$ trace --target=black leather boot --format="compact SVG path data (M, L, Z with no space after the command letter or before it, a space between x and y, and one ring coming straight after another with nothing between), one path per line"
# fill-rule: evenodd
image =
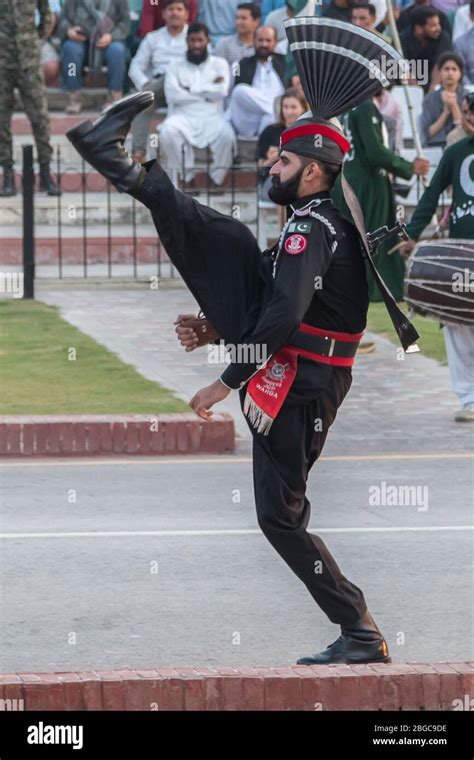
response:
M13 169L11 166L3 165L3 181L2 186L0 189L0 196L5 197L9 196L13 196L17 194Z
M298 660L296 664L329 664L333 663L346 664L385 663L391 662L389 655L387 643L368 610L363 617L349 625L341 625L341 636L323 651L316 654L303 657Z
M129 192L135 188L143 171L143 167L133 162L124 147L125 140L135 117L142 111L149 107L154 100L153 93L146 91L130 95L118 101L105 110L95 122L85 121L65 134L82 157L95 169L105 177L119 190L123 192Z
M42 165L39 172L40 180L39 187L40 191L45 191L50 196L60 196L61 192L58 188L52 177L50 173L50 169L49 165Z

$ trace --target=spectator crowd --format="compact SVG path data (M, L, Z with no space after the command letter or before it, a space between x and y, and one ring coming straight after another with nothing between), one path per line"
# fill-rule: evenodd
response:
M176 177L193 184L194 149L208 148L211 155L210 182L220 186L237 154L237 138L255 139L263 197L269 169L276 158L280 131L308 109L287 44L283 21L296 15L308 15L308 11L332 19L339 19L372 31L393 43L394 33L387 16L385 0L359 2L348 0L258 0L251 2L228 0L49 0L49 28L42 28L41 65L46 85L61 84L67 95L66 113L77 116L83 108L84 74L99 71L106 76L108 94L104 108L133 91L152 90L155 100L149 110L139 115L133 126L133 155L141 163L159 146L161 158ZM404 53L410 64L410 84L419 85L422 98L417 115L423 145L444 148L455 135L462 136L462 103L467 92L474 87L474 0L393 0L394 15ZM375 102L384 120L388 146L397 153L402 149L402 107L387 89ZM156 108L164 109L165 117L155 131L149 127ZM37 10L37 26L44 26Z

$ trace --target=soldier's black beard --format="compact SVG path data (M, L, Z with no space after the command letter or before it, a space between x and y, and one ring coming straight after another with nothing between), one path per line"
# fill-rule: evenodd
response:
M207 50L204 50L202 53L194 54L188 49L186 55L188 61L193 64L198 65L205 61L207 59L209 54Z
M297 171L293 177L282 183L276 175L272 177L272 184L268 192L270 199L275 203L282 206L287 206L298 199L298 189L301 177L305 167L303 167Z

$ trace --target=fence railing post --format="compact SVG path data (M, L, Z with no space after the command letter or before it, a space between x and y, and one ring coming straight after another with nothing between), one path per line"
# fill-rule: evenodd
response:
M22 145L22 159L23 163L22 170L23 219L23 254L24 298L34 299L35 259L34 222L34 186L33 149L33 145Z

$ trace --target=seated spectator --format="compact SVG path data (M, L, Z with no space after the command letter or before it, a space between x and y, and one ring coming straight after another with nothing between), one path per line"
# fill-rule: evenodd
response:
M400 34L400 39L405 56L411 64L411 83L420 84L426 92L439 82L439 71L435 65L437 60L443 52L451 50L451 41L448 34L441 29L438 11L433 8L424 6L413 9L411 17L411 27Z
M275 48L275 52L287 55L288 51L288 41L284 25L285 21L298 15L309 15L312 9L307 0L286 0L284 7L269 13L267 17L268 21L264 25L274 27L277 35L277 44Z
M129 77L137 90L148 90L154 93L155 99L151 106L136 117L132 126L132 149L134 160L138 163L144 162L146 157L146 145L149 127L149 120L156 108L166 106L164 90L165 72L169 63L176 60L181 60L186 53L189 10L189 0L163 0L163 15L165 26L146 35L130 65L129 72Z
M310 109L303 95L295 88L290 88L285 91L280 100L279 117L277 122L266 127L259 136L257 148L257 157L259 169L259 195L262 200L268 200L268 190L271 184L271 178L269 174L270 168L279 159L280 139L282 132L293 124L297 118Z
M60 63L59 50L60 44L55 35L58 19L61 12L61 5L60 0L49 0L50 18L50 22L49 29L45 32L41 46L40 61L46 86L55 86L60 72ZM40 24L40 14L36 10L36 25Z
M284 21L290 18L293 18L295 14L294 5L294 0L286 0L281 7L269 13L266 18L265 23L266 26L270 26L274 28L276 32L278 42L287 41L286 32L284 26Z
M244 2L237 5L236 20L236 34L220 39L215 46L215 55L225 58L233 71L233 66L245 57L251 56L255 54L254 43L254 34L260 22L261 14L259 6L254 2Z
M223 102L228 92L230 83L230 72L228 63L224 59L208 54L209 32L205 25L197 22L188 27L186 55L180 60L173 61L167 69L165 79L165 96L169 107L168 116L159 127L159 140L160 158L176 185L179 174L184 182L194 180L194 148L209 148L211 153L210 180L215 187L222 184L236 152L235 135L229 123L224 118Z
M447 137L447 147L466 137L470 137L474 136L474 92L467 93L462 102L461 109L461 124L450 131Z
M213 46L221 39L234 34L236 30L235 25L235 18L238 4L241 0L199 0L199 7L198 20L208 27Z
M445 147L448 133L461 123L461 105L466 92L462 84L463 70L462 60L454 53L443 53L437 63L440 71L440 84L431 92L427 94L424 100L420 123L422 134L422 142L424 146L434 146Z
M137 36L142 39L149 33L164 26L165 22L163 14L164 4L161 0L157 3L151 4L149 0L144 0L137 32ZM189 23L196 21L198 13L198 0L189 0Z
M249 138L258 136L266 126L273 123L275 119L274 104L276 98L283 94L285 89L284 80L286 67L285 56L275 53L276 37L275 30L271 27L259 27L255 34L255 55L243 59L240 64L239 72L234 79L234 87L231 94L227 115L238 135Z
M369 30L389 40L380 30L381 29L389 31L391 28L383 23L387 14L387 8L385 0L373 0L373 2L361 2L353 3L351 9L351 19L352 23L361 27ZM394 16L397 17L398 8L394 4Z
M406 31L411 28L411 19L413 11L421 7L433 7L432 0L415 0L415 2L407 7L401 12L397 21L397 26L399 33ZM438 11L440 24L443 31L445 31L451 38L451 27L447 15L441 10L434 8Z
M377 31L384 31L385 24L388 24L387 11L387 4L386 0L371 0L375 10L375 26L377 29ZM396 0L392 4L395 19L397 19L399 15L399 9ZM356 2L352 6L358 5L360 3Z
M376 13L375 6L371 3L360 2L353 6L351 10L351 20L353 24L378 34L375 29L376 23Z
M58 35L62 41L61 58L63 85L69 94L69 102L65 112L72 114L80 113L82 107L80 90L82 69L86 62L92 70L100 69L104 63L107 67L107 84L109 92L106 105L120 99L123 94L127 54L125 41L129 32L130 18L128 0L110 0L106 14L92 14L90 4L85 0L65 0L58 24Z
M474 3L471 1L470 3L466 3L459 8L456 12L454 20L452 36L453 42L454 42L460 37L468 32L474 25Z
M352 5L353 5L352 0L331 0L331 2L323 9L322 14L323 17L347 22L351 22Z
M474 23L473 23L470 29L464 34L457 38L454 44L455 51L461 59L464 65L464 84L469 85L474 84ZM474 21L474 0L472 0L470 6L472 9L471 16Z

